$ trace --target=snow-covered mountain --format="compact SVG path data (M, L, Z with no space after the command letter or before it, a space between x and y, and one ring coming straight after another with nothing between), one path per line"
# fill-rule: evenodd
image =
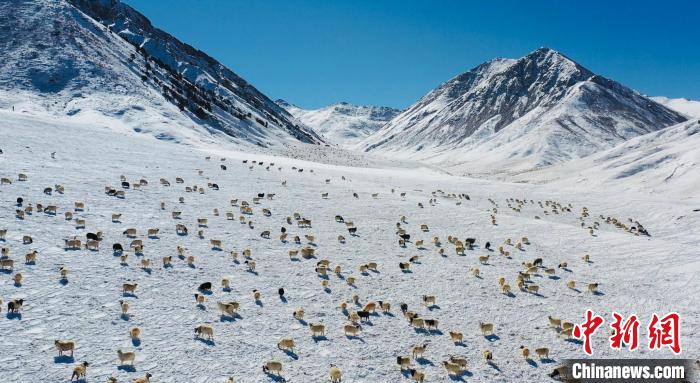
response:
M504 168L523 169L547 165L585 156L627 140L686 120L684 116L657 103L620 84L593 73L560 53L548 48L541 48L520 59L495 59L457 76L429 93L378 131L357 146L363 150L442 163L447 166L470 168L476 165L487 171Z
M675 99L662 96L658 96L654 97L649 97L658 103L685 115L692 118L700 118L700 101L691 100L684 98L675 98Z
M283 100L277 100L277 104L284 108L302 123L320 133L330 142L343 146L355 144L375 132L385 124L400 113L400 110L388 107L374 106L362 106L341 102L318 109L304 109Z
M700 122L696 119L688 121L654 132L631 139L616 146L587 157L513 176L510 180L530 182L544 182L567 186L585 185L590 189L598 187L607 190L620 189L637 191L644 190L657 195L686 197L697 196L697 192L700 188L700 145Z
M188 128L204 132L228 134L224 138L239 142L267 146L292 141L318 143L323 140L312 131L295 123L290 115L250 84L213 58L154 27L147 18L127 5L115 0L14 0L0 2L0 48L3 58L0 62L0 108L13 106L28 112L32 109L49 110L57 114L95 119L96 116L161 138L178 140L193 133Z

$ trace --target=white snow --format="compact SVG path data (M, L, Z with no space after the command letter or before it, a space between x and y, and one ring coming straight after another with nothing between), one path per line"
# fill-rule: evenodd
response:
M303 144L295 149L301 159L275 156L214 139L195 129L186 141L158 140L104 120L79 120L5 109L0 112L0 176L12 179L12 184L0 186L0 228L9 230L0 246L9 248L15 270L0 273L0 299L25 298L21 316L0 316L2 380L10 382L67 381L76 362L89 361L88 382L101 382L114 375L121 383L152 372L152 382L221 382L230 375L238 382L271 382L260 366L272 358L284 363L283 375L288 382L327 382L329 363L342 368L345 382L409 382L396 365L396 355L409 355L411 345L430 341L425 358L413 363L433 382L449 380L441 363L451 354L469 358L468 382L548 381L546 375L562 359L583 356L580 345L563 340L547 323L548 314L579 323L588 307L610 320L611 311L638 315L645 324L652 313L681 312L683 356L695 357L700 351L699 269L700 217L697 194L688 189L684 198L634 189L638 177L619 177L609 182L628 183L625 189L607 189L608 182L519 183L451 176L425 167L386 160L355 164L354 157L337 149L312 146L315 154L306 156ZM373 315L358 339L345 338L341 326L348 322L337 306L357 293L362 303L378 299L391 302L393 315ZM542 296L518 292L514 282L522 263L540 257L549 268L567 260L571 273L557 269L560 280L534 276ZM301 246L277 240L283 225L294 235L315 234L317 259L292 261L286 253ZM120 233L133 226L145 244L144 256L130 254L124 266L112 253L111 244L131 242ZM615 352L608 347L606 328L594 336L595 357L673 357L668 351ZM439 319L441 333L414 332L397 308L402 301L423 317ZM99 251L65 251L62 239L100 230L105 234ZM321 258L357 278L356 288L330 273L330 292L324 292L314 268ZM526 235L532 243L523 252L505 244L513 259L490 252L489 266L477 263L487 240L497 248L509 237L516 241ZM636 236L602 222L598 215L640 220L652 237ZM228 210L240 215L229 201L234 198L252 202L254 229L224 217ZM57 217L36 212L22 220L15 218L15 199L21 196L26 204L57 205ZM400 215L408 217L404 226L413 239L425 239L425 250L398 247L395 231ZM121 174L133 183L145 177L150 184L140 190L128 189L124 200L105 195L104 186L119 187ZM292 318L293 310L304 307L307 322L324 322L328 339L313 340L307 327ZM477 248L458 257L446 236L477 237ZM519 345L550 348L551 363L534 358L529 365L520 354ZM217 301L240 301L240 319L222 319L215 306ZM74 359L58 357L52 342L57 339L73 339L78 343ZM548 199L572 205L572 213L546 214L536 203ZM257 273L246 272L244 263L235 263L228 252L251 249ZM118 368L116 350L137 350L135 371ZM86 211L73 213L88 223L84 230L62 216L78 200L86 203ZM193 301L197 286L208 280L215 286L201 310ZM698 137L680 125L657 138L676 142ZM214 326L215 342L195 340L192 329L203 322ZM637 155L619 148L620 159L596 157L589 161L603 169ZM295 211L312 220L312 228L300 229L285 222ZM590 211L585 226L601 221L596 237L580 226L579 213L585 205ZM438 196L435 206L427 203L437 188L447 193L468 193L470 201ZM478 331L479 321L494 322L497 337L487 340ZM290 336L298 343L294 355L276 348L279 339ZM333 217L338 214L357 224L359 237L353 237ZM410 274L401 273L397 265L414 255L422 255ZM179 243L196 259L192 269L175 254ZM361 276L357 267L369 261L379 262L379 272ZM122 296L121 285L128 280L139 284L135 297ZM497 280L503 275L513 288L514 297L501 295ZM465 332L465 346L454 345L447 334L451 329ZM126 333L132 325L142 327L141 343L133 344ZM422 294L436 295L438 308L430 310L421 305ZM196 237L196 218L209 218L203 240ZM510 197L528 200L519 213L507 207ZM64 184L65 194L44 195L44 187ZM585 283L600 282L601 296L585 293ZM494 351L494 367L486 364L480 354L486 347ZM489 197L498 204L497 225L491 225ZM276 193L274 198L254 205L251 199L259 193ZM119 299L130 302L128 321L120 316ZM189 236L177 236L174 231L176 222L189 226ZM35 266L23 263L25 253L39 251ZM440 237L447 256L441 257L430 239ZM59 283L59 267L70 269L67 285ZM209 239L223 239L223 252L210 249ZM222 277L230 277L233 291L225 292L219 286ZM144 237L147 228L161 228L158 240ZM151 273L140 269L141 257L154 262ZM173 255L173 268L162 269L161 257ZM14 286L11 277L19 271L25 277L22 286ZM206 193L185 193L184 186L202 186ZM262 291L262 305L253 303L252 289ZM606 178L628 168L623 164L600 176ZM566 289L566 280L575 280L582 292ZM479 266L483 279L473 278L469 269ZM278 287L286 289L286 303L277 298ZM34 243L22 245L22 235L33 235ZM264 161L264 166L245 164L241 159ZM183 211L181 221L170 218L173 210ZM677 175L694 182L698 172ZM669 143L668 153L681 155L675 144ZM121 223L109 220L114 212L122 213ZM17 173L27 173L29 181L17 182ZM161 176L173 183L169 188L158 184ZM271 240L259 237L262 230L271 230ZM218 182L219 191L207 188L207 182ZM696 150L683 162L697 162ZM346 245L335 240L339 233L347 237ZM591 255L592 264L580 260L585 253ZM272 217L262 215L261 208L270 208ZM418 228L425 223L431 228L426 234ZM184 177L184 184L175 184L175 176ZM642 149L642 140L629 142Z
M670 98L662 96L658 96L649 98L667 107L683 114L689 117L694 118L700 118L700 101L685 99L687 98Z
M328 142L336 144L342 147L351 147L372 134L402 111L387 107L354 105L342 102L334 104L318 109L304 109L281 100L277 103L303 124L309 127L326 138Z

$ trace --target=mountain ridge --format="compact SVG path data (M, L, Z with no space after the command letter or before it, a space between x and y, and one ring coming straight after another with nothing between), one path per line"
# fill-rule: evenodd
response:
M358 149L433 162L447 163L449 166L484 158L487 166L528 167L538 167L585 156L623 141L686 120L683 116L618 83L595 74L566 56L549 48L540 48L519 59L493 59L456 76L431 91L373 135L358 144Z

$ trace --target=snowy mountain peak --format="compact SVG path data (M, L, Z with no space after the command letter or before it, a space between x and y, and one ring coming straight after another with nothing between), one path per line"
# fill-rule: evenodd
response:
M323 140L312 131L297 125L286 111L218 61L197 49L154 27L146 17L127 5L116 0L30 0L26 1L7 1L0 3L0 28L4 35L0 42L3 58L0 68L0 103L27 108L41 107L61 116L104 118L112 125L123 125L140 132L151 132L154 136L177 140L192 134L192 127L208 136L212 133L225 133L224 139L262 146L278 145L288 141L319 143Z
M297 106L280 99L275 102L294 116L302 125L306 125L324 136L329 142L343 146L352 146L376 131L402 111L389 107L375 106L363 106L355 105L345 102L338 102L319 109L309 110Z
M479 166L490 168L506 166L520 168L537 167L584 156L626 140L685 120L683 116L658 104L623 85L595 74L559 52L548 48L540 48L519 59L498 59L489 61L455 77L432 91L391 121L375 134L362 141L358 147L367 151L385 152L400 156L451 164L474 166L473 160L479 160Z

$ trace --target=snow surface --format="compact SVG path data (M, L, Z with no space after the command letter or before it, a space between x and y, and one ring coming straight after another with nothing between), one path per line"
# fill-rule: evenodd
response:
M408 382L394 361L398 355L409 355L412 344L430 342L424 358L413 362L431 382L450 381L441 363L450 355L463 355L470 361L463 382L542 382L559 360L583 356L581 345L563 340L547 323L548 314L580 323L589 307L610 320L611 311L639 315L645 324L652 313L681 312L683 356L696 358L700 351L700 285L698 256L700 217L696 200L628 189L623 192L574 183L528 184L452 176L424 167L386 161L359 166L337 149L315 154L330 164L242 151L237 144L216 141L196 130L188 143L157 139L109 123L4 110L0 112L0 176L12 179L13 184L0 186L0 228L9 230L4 242L16 264L13 271L0 273L0 299L25 298L21 316L0 316L2 381L15 382L67 382L75 363L89 361L88 382L101 382L114 375L121 383L152 372L152 382L223 382L228 375L240 382L268 382L276 380L262 372L261 365L272 358L284 363L283 377L289 382L327 382L329 363L342 368L345 382ZM346 338L341 331L347 319L337 306L357 293L362 303L380 299L392 303L392 315L373 315L359 338ZM515 278L523 262L541 257L549 268L567 260L570 272L557 269L558 279L535 276L541 296L524 293L515 289ZM579 213L585 205L590 211L585 227L599 220L599 215L640 220L652 237L636 236L602 222L594 237L580 224ZM282 225L293 235L315 234L317 259L292 261L286 253L301 246L277 240ZM594 336L595 357L674 357L669 351L614 351L609 348L605 329ZM111 253L112 243L129 244L121 231L133 226L145 244L144 256L129 255L126 265ZM100 230L105 234L99 251L65 251L62 239ZM412 329L397 308L402 301L423 317L439 319L441 332L419 332ZM324 292L314 268L320 258L342 267L344 276L356 276L356 288L331 274L329 292ZM239 212L229 201L234 198L252 202L254 230L224 217L226 211ZM57 217L36 212L22 220L15 218L15 199L21 195L26 204L57 205ZM105 195L105 185L119 187L121 174L133 183L144 177L150 184L140 190L127 190L124 200ZM505 244L513 259L483 249L487 240L497 248L507 237L515 240L527 235L532 243L523 252ZM398 247L395 231L400 215L408 217L404 226L414 240L425 239L425 249ZM327 339L312 339L308 327L291 317L297 307L305 308L307 322L324 322ZM523 361L518 346L549 347L552 361ZM446 236L476 237L478 247L458 257ZM78 343L74 359L57 357L54 339L73 339ZM222 318L215 307L217 301L240 301L240 318ZM63 213L72 210L75 201L85 202L86 210L74 214L87 221L86 229L76 229L73 222L64 220ZM134 371L118 367L116 351L120 348L138 352ZM244 263L235 263L228 252L251 249L257 273L247 272ZM536 203L551 200L572 205L572 213L546 214ZM193 328L202 323L212 324L216 335L213 343L194 339ZM197 286L208 280L215 286L201 309L193 301ZM285 222L295 211L312 220L312 228L300 229ZM448 193L468 193L471 201L437 196L435 206L427 203L436 188ZM285 353L275 346L282 337L293 337L298 345L294 353ZM358 237L352 237L334 218L338 213L358 226ZM409 274L400 273L398 264L417 254L422 257ZM197 259L190 268L174 251L180 243ZM496 336L486 339L478 330L479 321L494 322ZM369 261L379 262L379 272L361 276L357 267ZM139 283L135 297L121 295L121 286L126 280ZM497 281L502 275L514 289L512 298L501 294ZM196 217L210 219L202 240L196 236ZM454 345L447 334L451 329L465 333L465 345ZM133 343L126 333L132 325L142 327L141 343ZM436 295L438 307L428 309L420 303L422 294ZM528 200L519 213L507 207L510 197ZM43 195L44 187L64 184L66 194ZM600 282L600 296L583 292L587 282ZM690 137L692 128L677 127L668 137ZM254 205L251 199L259 193L276 193L274 198ZM490 225L491 197L498 206L497 225ZM121 318L118 300L130 302L129 318ZM24 253L38 250L36 265L24 264ZM177 236L174 231L176 222L189 226L189 236ZM494 365L486 364L480 353L487 348L494 351ZM430 240L438 235L447 253L443 258ZM154 265L150 273L140 268L140 258L152 259ZM223 239L223 252L210 249L209 239ZM162 269L160 257L173 255L173 268ZM225 292L219 286L222 277L230 277L233 290ZM205 194L185 193L184 186L204 186ZM145 238L147 228L161 228L158 239ZM59 282L59 267L70 270L66 285ZM25 276L21 287L11 283L16 271ZM253 303L252 289L262 291L262 304ZM566 280L575 280L582 292L566 289ZM637 184L636 177L622 177L613 182ZM477 256L491 254L488 265L479 265ZM287 302L278 299L277 288L284 286ZM121 222L113 223L110 218L115 211L123 214ZM34 243L22 245L22 235L33 235ZM264 166L245 164L241 159L264 161ZM170 218L173 210L183 211L181 221ZM471 276L472 267L480 267L482 279ZM161 176L173 183L169 188L158 184ZM221 190L207 189L206 182L217 182ZM18 172L28 174L27 182L16 181ZM271 240L259 237L262 230L271 230ZM337 242L338 234L347 236L347 244ZM272 216L262 216L261 208L270 208ZM429 224L430 232L420 232L420 224ZM583 263L582 255L590 254L592 263ZM597 156L596 164L614 163ZM175 184L175 176L184 177L184 184ZM217 207L223 216L212 216Z
M351 147L372 134L402 111L389 107L371 106L359 106L343 102L334 104L318 109L304 109L283 100L277 100L278 105L284 108L303 124L309 127L326 138L328 142L345 147Z
M685 115L692 118L700 118L700 101L685 99L687 98L670 98L662 96L658 96L654 97L649 97L658 103Z

